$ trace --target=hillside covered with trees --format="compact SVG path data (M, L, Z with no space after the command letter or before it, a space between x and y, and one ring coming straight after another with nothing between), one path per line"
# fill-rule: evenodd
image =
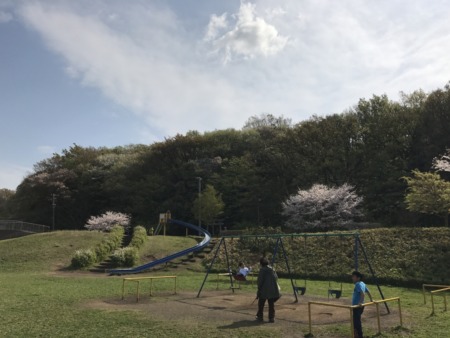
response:
M203 189L208 185L220 199L222 213L218 216L228 228L247 226L278 226L283 224L282 205L289 197L300 189L309 189L315 184L330 186L351 185L362 199L361 206L365 222L379 223L385 226L439 225L443 223L439 216L416 214L408 210L405 203L407 183L403 178L411 175L412 170L429 171L435 158L444 154L450 145L450 85L427 94L421 91L401 95L400 101L394 101L383 95L361 100L352 108L343 113L320 117L314 116L307 120L294 124L289 119L267 115L250 118L242 130L227 129L201 133L193 131L149 145L131 145L113 148L98 148L74 146L36 164L33 173L26 177L14 193L3 189L0 198L0 217L51 225L52 213L52 194L56 194L56 228L81 229L90 216L112 210L132 215L132 224L152 225L157 222L158 213L170 210L176 218L191 221L195 220L194 200L198 197L198 177L202 178Z

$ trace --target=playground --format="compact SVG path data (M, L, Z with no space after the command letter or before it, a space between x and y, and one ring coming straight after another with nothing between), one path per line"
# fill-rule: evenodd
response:
M297 244L295 238L286 238L277 246L277 235L272 241L265 237L251 238L251 244L264 243L270 247L278 271L286 271L287 262L295 277L283 272L280 279L282 296L276 305L276 321L272 324L255 322L256 305L255 301L256 287L251 277L246 282L240 283L219 274L226 272L228 258L230 267L235 268L239 245L244 238L225 238L226 252L219 239L209 254L202 258L203 253L188 253L188 258L181 256L154 267L150 272L125 274L128 270L112 276L106 273L96 273L67 269L74 249L89 247L101 241L101 234L87 231L62 231L33 235L0 241L1 264L0 287L2 325L0 331L2 337L56 336L61 337L120 337L124 336L143 337L147 336L172 337L305 337L312 331L314 337L350 337L349 305L353 286L349 280L339 281L320 280L297 276L311 268L298 259L285 259L284 254L289 252L289 245ZM366 307L363 318L363 325L367 337L445 337L450 330L449 312L445 312L442 289L428 288L424 294L420 288L403 288L380 284L385 299L401 298L402 326L397 301L389 302L389 315L383 304L379 304L379 317L375 305ZM189 237L149 236L149 244L156 251L148 251L143 257L153 257L152 261L163 260L170 255L202 245L204 236L195 240ZM122 290L124 278L166 277L177 277L141 281L139 302L136 297L136 283L128 282ZM344 256L349 256L344 266L355 264L354 245L350 245L349 251L338 248L326 257L339 257L339 251L344 251ZM355 241L355 236L336 237L336 243L342 243L342 249ZM358 244L359 262L366 271L367 267L362 249ZM374 282L368 284L375 299L382 299ZM308 239L307 245L312 245L314 240L330 244L333 238ZM330 287L342 291L340 299L329 295ZM299 287L306 286L305 294L293 294L293 285ZM314 305L309 309L311 302L327 303L334 306ZM207 275L202 260L207 260L210 271ZM298 241L305 245L305 237L299 236ZM159 245L164 246L164 254L159 254ZM440 291L432 299L432 290ZM435 309L432 315L431 299ZM216 252L216 261L211 264Z
M89 303L85 306L97 309L138 311L155 319L163 321L176 321L182 318L187 321L203 321L221 328L235 329L249 327L257 327L263 324L254 321L256 309L254 300L255 298L250 289L246 289L238 293L231 293L227 291L207 291L202 297L197 298L195 293L189 292L183 292L175 296L164 291L156 297L141 298L137 303L134 297L127 297L124 301L117 298ZM308 302L324 300L319 297L305 296L298 304L293 297L283 296L276 304L277 319L274 324L267 325L276 327L283 336L298 336L300 327L308 326ZM348 311L344 311L340 308L330 307L318 307L312 311L312 320L314 327L335 324L348 324ZM398 311L394 308L389 315L382 313L383 328L398 327ZM377 315L374 307L368 309L365 313L365 325L373 330L377 330ZM348 305L348 299L334 301L333 304Z

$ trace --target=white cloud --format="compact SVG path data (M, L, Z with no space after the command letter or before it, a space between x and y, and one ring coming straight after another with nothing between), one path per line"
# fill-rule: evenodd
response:
M208 13L204 22L195 17L184 18L183 8L154 7L153 2L130 1L125 4L121 2L86 1L81 3L68 1L55 2L37 1L25 3L20 11L22 19L33 29L40 33L50 49L63 57L67 74L86 86L96 88L106 97L130 110L144 121L142 135L143 139L155 139L194 129L199 131L241 126L249 116L265 112L290 117L296 122L315 114L338 113L358 102L358 98L385 93L396 99L398 92L418 89L431 90L444 85L449 80L450 68L447 53L450 48L450 7L421 0L412 1L408 6L389 1L362 4L359 0L326 1L258 0L253 4L241 2L240 7ZM201 29L191 30L189 24L193 20Z
M14 190L16 189L18 185L22 182L23 178L30 172L30 168L28 168L21 166L9 163L0 163L0 189L3 188Z
M206 34L205 35L205 39L206 41L210 41L216 38L219 33L220 30L227 28L228 24L227 19L227 13L223 13L222 15L218 16L214 14L211 17L208 25Z
M194 52L188 41L184 42L178 34L183 34L176 30L178 23L173 16L155 11L138 11L134 9L121 15L128 15L128 22L136 24L129 27L129 34L125 34L92 15L83 15L63 7L52 7L33 3L22 8L22 14L27 23L41 34L51 49L63 56L67 62L66 72L72 77L78 78L83 85L98 88L107 97L126 107L146 120L151 128L162 133L175 134L181 130L198 129L205 129L205 125L230 121L241 117L230 107L239 101L237 89L222 79L202 70L199 65L190 63ZM146 29L154 23L153 17L158 17L160 23L151 30ZM242 106L247 107L251 105L241 101ZM146 28L139 27L147 23Z
M1 11L0 12L0 24L2 23L6 23L10 22L13 18L12 14L7 12Z
M225 20L224 15L220 17L213 15L208 26L214 27L214 34L210 34L209 28L205 39L211 40L217 51L221 51L225 54L224 59L226 63L236 56L242 56L246 58L252 58L256 56L268 56L276 54L284 48L287 42L287 37L281 36L273 25L269 24L262 18L256 15L256 5L242 2L239 11L235 16L237 20L235 26L230 30L213 40L214 36L218 36L217 27L225 29L227 25L217 26L218 18L222 18L220 24Z

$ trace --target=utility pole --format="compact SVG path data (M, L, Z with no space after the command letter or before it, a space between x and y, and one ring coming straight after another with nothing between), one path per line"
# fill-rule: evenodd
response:
M198 201L199 199L198 208L198 214L199 216L198 225L200 229L202 227L201 216L202 218L201 211L201 186L202 178L200 177L196 177L196 178L198 181Z
M56 230L55 229L55 216L56 200L56 196L53 192L52 197L52 231Z

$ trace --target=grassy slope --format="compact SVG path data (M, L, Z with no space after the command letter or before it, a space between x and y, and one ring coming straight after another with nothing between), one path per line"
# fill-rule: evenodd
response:
M0 271L5 272L29 272L48 271L56 266L63 267L69 266L71 258L77 249L84 249L93 246L103 238L105 234L97 232L79 231L56 231L58 232L36 234L18 238L0 241Z
M146 263L153 259L159 259L176 252L193 246L197 244L196 240L190 237L154 236L149 236L148 240L140 251L141 263Z
M101 234L82 232L61 232L50 234L35 235L7 241L0 241L0 255L2 262L0 277L0 316L2 320L0 327L0 337L30 337L34 336L63 337L121 337L125 336L142 337L152 336L169 337L280 337L280 333L277 329L266 326L246 327L225 330L205 322L188 323L184 320L155 321L150 314L143 312L112 310L100 310L89 308L86 304L94 300L116 300L120 298L121 286L121 279L97 275L80 276L76 273L60 276L48 274L57 265L67 265L74 250L83 247L89 246L101 239ZM439 312L437 316L429 317L430 308L422 305L421 293L417 290L387 287L383 287L386 296L401 296L407 330L399 333L392 329L385 329L382 337L446 337L450 331L449 313ZM187 271L178 272L180 290L196 291L205 275ZM335 336L344 337L348 336L348 324L341 323L336 325L315 327L315 332L324 337ZM164 244L165 254L180 250L181 241L189 246L185 238L166 238L164 243L156 237L152 239L154 251L158 245ZM308 294L325 295L327 283L310 281L308 285ZM211 276L204 290L215 290L215 278ZM297 337L308 331L306 325L298 325ZM289 280L281 280L282 288L287 295L289 288ZM159 289L171 290L172 283L158 284ZM344 292L347 298L351 290L351 284L344 284ZM247 287L246 291L254 293L254 289ZM376 333L368 330L368 337ZM443 302L439 299L439 309Z

